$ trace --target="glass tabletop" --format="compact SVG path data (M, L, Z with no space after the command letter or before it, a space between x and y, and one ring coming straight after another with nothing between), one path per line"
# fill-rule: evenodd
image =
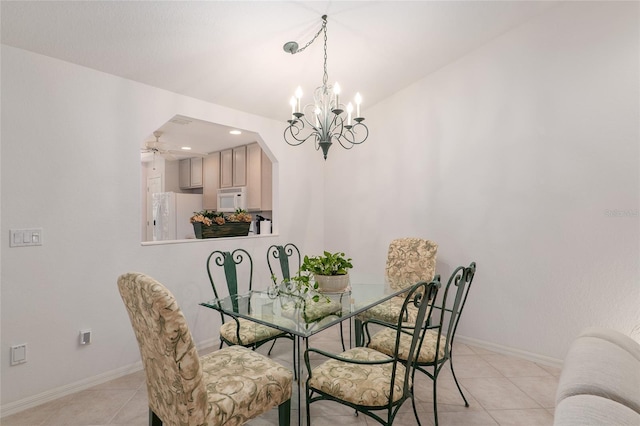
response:
M407 289L395 290L384 284L351 284L346 291L338 293L329 293L311 292L304 295L285 291L276 291L273 287L264 291L254 291L244 294L216 299L201 303L200 305L234 316L246 319L306 338L344 320L405 292Z

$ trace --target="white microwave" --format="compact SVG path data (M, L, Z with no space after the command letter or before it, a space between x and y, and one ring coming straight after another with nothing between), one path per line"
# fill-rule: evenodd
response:
M218 189L217 196L217 211L222 212L234 212L238 209L246 209L246 187L232 187L230 188L224 188Z

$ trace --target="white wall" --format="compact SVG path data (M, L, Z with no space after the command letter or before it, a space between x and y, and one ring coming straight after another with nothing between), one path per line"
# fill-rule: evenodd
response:
M2 238L1 291L1 401L3 409L17 403L29 403L82 381L110 373L139 362L139 352L129 321L116 287L117 276L128 271L145 272L167 285L174 293L184 311L197 343L218 338L219 315L197 304L213 296L205 271L205 258L211 250L243 247L255 255L257 280L269 280L265 253L269 244L293 241L304 251L314 252L322 249L322 203L323 181L314 177L322 174L323 163L311 146L292 149L281 140L284 122L277 122L192 99L18 49L2 46L2 93L1 234L8 237L10 228L43 227L43 246L37 247L8 248L8 238ZM275 229L280 236L243 239L207 240L184 244L140 246L141 224L140 141L176 114L259 132L276 162L274 180L276 187ZM28 343L28 363L9 367L9 346ZM80 329L92 328L93 344L82 347L77 344Z
M390 239L415 235L439 242L437 271L446 280L454 267L474 261L479 265L459 335L553 359L563 359L571 339L585 326L596 325L608 326L640 336L639 161L639 18L637 2L568 2L509 32L370 109L363 111L372 132L368 141L350 151L332 147L325 173L325 226L327 249L345 251L354 257L354 280L380 280ZM624 217L607 216L611 210L626 210Z

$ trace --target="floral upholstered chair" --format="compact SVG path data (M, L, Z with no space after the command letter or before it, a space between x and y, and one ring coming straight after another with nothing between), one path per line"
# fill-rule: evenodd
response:
M435 312L432 319L438 323L429 324L420 342L415 369L424 373L433 380L433 397L435 425L438 426L437 395L437 378L444 364L449 361L452 374L458 389L464 401L465 407L469 406L456 377L453 365L452 350L455 334L468 294L476 269L476 265L473 261L468 267L460 266L452 274L444 290L442 300L433 308ZM369 337L367 323L365 322L365 328L368 342L367 347L389 355L394 353L396 345L396 331L392 328L386 328ZM412 340L410 335L403 334L400 343L400 358L407 364L411 359L408 355Z
M341 403L367 415L384 425L391 425L398 411L406 399L411 399L416 420L420 424L413 393L413 362L418 352L418 344L426 329L426 325L433 309L433 305L440 283L435 280L429 283L419 282L410 289L403 300L395 330L398 343L401 335L408 335L410 342L407 348L396 345L392 353L388 355L367 347L358 347L347 350L338 355L312 348L307 349L304 354L305 363L309 373L306 385L306 399L307 425L310 425L310 404L320 400L328 400ZM410 304L416 310L415 325L404 328L402 319ZM330 359L312 369L309 360L309 353L317 353ZM371 318L366 324L373 323L388 324ZM409 360L405 363L401 360L400 354Z
M288 369L260 354L240 346L227 347L207 355L199 357L186 321L174 297L162 284L143 274L137 273L128 273L118 277L118 287L137 339L146 376L149 411L149 422L150 426L173 425L240 425L274 407L279 406L280 426L289 425L293 374Z
M389 246L385 270L385 279L390 288L394 290L399 290L410 287L420 281L429 282L435 278L436 257L438 245L434 241L418 238L400 238L392 241ZM355 323L355 331L356 345L362 346L362 322L368 319L376 318L394 325L397 321L405 296L401 295L380 304L356 316ZM405 322L414 323L417 310L410 307L407 311Z

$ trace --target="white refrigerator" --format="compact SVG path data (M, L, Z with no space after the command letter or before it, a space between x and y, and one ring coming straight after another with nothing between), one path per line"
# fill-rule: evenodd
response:
M194 213L202 210L203 202L203 196L200 194L189 194L170 192L152 193L153 213L153 241L191 239L195 239L195 234L190 219Z

